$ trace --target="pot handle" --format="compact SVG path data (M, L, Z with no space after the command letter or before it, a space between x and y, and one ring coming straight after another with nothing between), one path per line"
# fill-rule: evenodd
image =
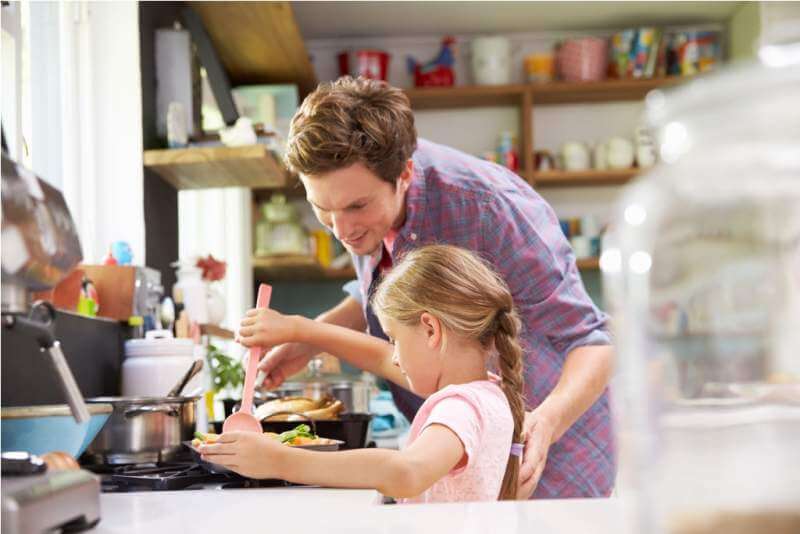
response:
M129 409L124 412L124 418L129 419L142 415L154 413L163 413L170 417L178 417L179 413L177 409L169 406L158 406L154 407L138 407Z

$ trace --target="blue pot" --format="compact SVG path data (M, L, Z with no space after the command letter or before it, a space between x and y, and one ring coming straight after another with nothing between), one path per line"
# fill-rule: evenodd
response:
M16 451L24 451L38 455L55 451L63 451L77 458L83 453L108 420L113 410L112 404L88 404L90 418L87 422L80 424L76 423L67 405L30 406L2 408L1 445L3 452Z

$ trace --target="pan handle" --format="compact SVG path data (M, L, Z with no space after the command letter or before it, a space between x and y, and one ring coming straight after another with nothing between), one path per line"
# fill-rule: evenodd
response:
M313 434L317 435L316 424L314 420L301 413L297 412L289 411L279 411L271 414L267 417L266 417L261 421L267 422L272 417L279 415L291 415L296 416L302 418L301 422L305 422L310 423L311 428ZM286 421L289 422L297 422L295 421Z
M124 417L127 419L131 419L138 416L143 415L157 413L162 413L170 417L178 417L179 413L178 410L173 407L167 406L156 406L154 407L138 407L129 409L124 412Z

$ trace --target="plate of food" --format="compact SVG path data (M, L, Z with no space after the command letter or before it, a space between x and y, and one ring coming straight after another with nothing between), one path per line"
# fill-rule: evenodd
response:
M344 442L337 440L321 437L315 435L307 424L301 424L294 428L283 433L264 432L264 435L283 443L287 446L309 450L324 451L337 451ZM195 432L195 439L183 443L192 451L193 457L199 464L212 473L233 473L226 468L210 462L203 460L198 448L202 444L213 444L218 440L219 434Z

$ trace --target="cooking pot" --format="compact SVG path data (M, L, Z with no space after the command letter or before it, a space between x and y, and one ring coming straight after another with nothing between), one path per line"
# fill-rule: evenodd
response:
M114 408L111 416L105 426L89 446L86 452L90 459L96 463L111 464L120 464L165 461L171 460L181 450L183 441L191 440L195 430L196 420L196 402L200 397L98 397L85 400L89 404L110 404Z
M288 382L272 392L276 394L278 398L289 397L305 397L313 399L321 399L327 397L332 397L341 401L344 405L344 411L348 413L368 413L371 394L371 386L367 382L342 380L331 382L318 381L312 382Z

